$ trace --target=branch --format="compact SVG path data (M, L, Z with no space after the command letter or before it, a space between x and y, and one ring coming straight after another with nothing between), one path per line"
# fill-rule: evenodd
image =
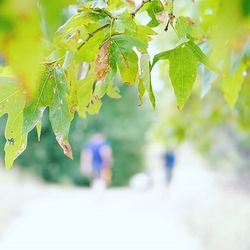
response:
M166 26L164 30L164 31L168 31L169 25L171 25L174 30L173 23L174 18L175 20L174 9L174 0L172 0L172 4L170 13L168 15L168 21Z
M111 25L109 22L108 24L104 24L106 25L100 27L94 31L90 33L89 34L85 41L81 44L79 46L77 49L80 50L82 46L84 46L86 43L87 42L97 33L102 30L110 26Z
M112 25L110 24L112 23L109 23L107 24L103 26L102 26L94 31L90 33L89 34L89 35L83 43L81 43L77 49L80 50L86 43L87 42L97 33L102 30ZM141 4L141 5L138 6L134 11L130 13L133 18L143 7L146 3L151 2L151 0L143 0ZM111 16L109 17L113 20L117 19L115 17Z
M143 7L146 3L151 2L151 0L143 0L141 4L142 5L140 5L132 12L131 13L132 17L134 17Z

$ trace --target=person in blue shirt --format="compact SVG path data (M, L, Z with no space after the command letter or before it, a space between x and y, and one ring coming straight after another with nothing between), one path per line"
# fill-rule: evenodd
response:
M164 156L164 160L166 173L166 178L167 184L171 184L170 183L172 180L173 175L173 171L176 161L175 157L174 152L169 150L169 151L166 152Z
M102 133L99 132L94 134L93 135L89 141L83 146L83 148L81 156L81 169L83 174L88 176L92 178L94 180L100 180L104 182L106 186L110 183L112 174L111 175L112 159L112 151L111 147L106 139Z

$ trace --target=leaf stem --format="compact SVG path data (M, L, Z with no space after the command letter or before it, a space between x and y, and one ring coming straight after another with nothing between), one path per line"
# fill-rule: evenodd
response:
M151 2L151 0L143 0L141 4L132 12L131 13L132 17L134 17L143 7L146 3Z
M168 15L168 21L166 26L164 30L164 31L168 31L169 25L171 25L171 26L175 31L173 24L173 20L175 19L174 10L174 0L172 0L172 4L170 13Z
M87 41L88 42L95 34L104 29L112 25L110 24L112 23L108 23L102 26L90 33L89 34L85 41L82 41L84 42L80 44L77 49L80 50L83 45L84 47L84 43L85 45Z
M112 28L113 22L116 18L112 16L109 15L109 16L111 19L111 23L108 23L100 27L94 31L90 33L89 34L87 38L78 46L77 50L80 50L95 34L104 29L111 26ZM146 3L151 2L151 0L143 0L141 4L132 12L130 13L132 17L136 17L135 16L143 7Z

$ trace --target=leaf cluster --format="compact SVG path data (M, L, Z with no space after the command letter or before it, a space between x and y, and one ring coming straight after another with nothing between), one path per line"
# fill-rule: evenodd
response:
M138 6L132 1L125 0L103 1L86 1L77 4L72 1L29 0L30 4L24 7L13 0L1 2L0 27L0 48L4 63L0 71L0 115L9 114L5 132L6 143L5 150L5 162L7 167L12 166L13 162L25 148L29 132L36 127L39 140L41 132L43 111L49 109L49 118L57 141L67 156L73 158L68 136L70 129L70 125L76 113L83 118L98 113L102 105L103 97L120 98L119 90L115 83L115 79L129 86L138 85L139 106L146 91L154 108L156 101L153 91L151 76L152 69L158 61L167 60L169 64L169 74L176 98L178 108L182 109L190 97L199 69L199 64L203 64L212 72L216 72L216 78L222 82L221 89L229 105L232 109L237 101L249 62L248 36L245 32L250 30L248 5L247 1L239 0L231 1L221 0L212 4L210 0L202 0L189 5L198 7L200 18L183 16L175 10L174 1L152 0L144 0ZM173 49L161 52L152 58L148 53L149 43L163 32L168 32L170 28L176 33L176 43ZM146 23L140 22L139 14L146 14L150 20ZM232 29L227 28L229 19L232 23L231 28L241 27L237 34ZM205 44L211 44L212 49L205 51L200 48ZM74 4L75 13L71 14L69 4Z

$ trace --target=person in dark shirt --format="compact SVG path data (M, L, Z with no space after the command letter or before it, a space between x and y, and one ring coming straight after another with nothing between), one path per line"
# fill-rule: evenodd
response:
M110 183L111 179L112 156L112 150L108 142L102 133L95 133L88 142L84 145L81 156L81 169L83 174L86 175L90 176L93 180L99 180L103 181L106 185Z

